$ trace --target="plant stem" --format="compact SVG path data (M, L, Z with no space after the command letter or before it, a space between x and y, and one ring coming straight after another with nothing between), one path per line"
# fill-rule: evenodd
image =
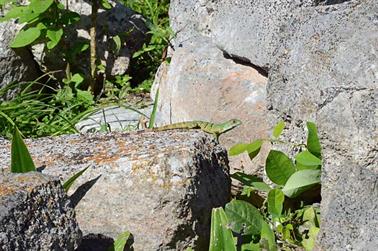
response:
M90 30L90 68L91 72L90 81L90 87L91 89L93 94L95 94L96 88L96 80L97 76L96 63L97 56L96 35L97 15L99 7L99 5L98 0L93 0L92 3L92 9L91 18L92 24Z

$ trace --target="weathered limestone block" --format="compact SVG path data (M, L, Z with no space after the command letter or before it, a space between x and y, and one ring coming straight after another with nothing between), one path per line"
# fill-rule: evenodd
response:
M315 5L317 1L313 0L240 0L236 1L222 0L215 1L205 0L198 1L192 0L173 0L170 7L170 15L171 25L173 29L177 34L175 41L176 47L187 40L191 39L199 34L211 37L213 42L220 48L230 54L250 62L260 67L267 68L275 61L275 51L281 41L282 26L283 28L291 16L294 10L307 6Z
M81 237L81 232L76 221L74 212L59 180L50 177L36 172L31 172L24 174L0 174L0 250L7 251L42 250L74 250L79 244Z
M208 249L211 209L225 204L230 198L230 179L226 152L209 136L200 131L191 130L187 131L146 132L102 134L70 135L52 138L44 138L26 142L38 166L45 166L43 172L65 179L87 166L91 166L78 180L72 191L75 191L71 197L73 205L77 205L75 209L80 227L85 234L100 234L114 238L119 234L127 230L134 235L134 250L182 250L186 247L191 246L199 250ZM1 144L0 155L5 161L9 160L6 154L9 144Z
M213 44L208 38L200 37L183 43L182 48L177 48L174 53L169 67L162 65L154 84L154 89L159 88L160 97L158 101L157 124L160 125L193 120L201 120L219 123L234 118L242 120L243 124L220 137L220 142L228 148L237 143L248 142L257 138L266 138L268 129L266 103L266 90L267 76L248 65L241 64L233 61ZM249 156L236 157L231 158L230 166L232 171L243 170L250 173L260 168L263 162L257 160L257 165L252 165Z
M378 78L377 64L378 60L378 1L362 0L348 2L336 5L313 7L294 13L285 35L284 42L278 50L278 59L269 74L268 99L274 123L281 117L290 123L287 137L293 140L303 138L303 121L312 120L318 125L323 149L322 198L321 206L322 224L319 241L319 248L326 250L367 250L377 242L378 215L374 213L378 207L378 201L374 199L378 193L375 185L378 181L378 132L377 128Z

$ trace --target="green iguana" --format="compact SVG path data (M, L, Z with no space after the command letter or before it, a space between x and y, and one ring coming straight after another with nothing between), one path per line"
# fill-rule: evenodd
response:
M240 120L236 119L232 119L222 123L214 123L203 121L192 121L176 123L155 128L152 129L156 131L161 131L177 129L200 129L205 132L208 133L212 134L215 136L216 140L218 140L220 135L229 131L238 126L242 123Z

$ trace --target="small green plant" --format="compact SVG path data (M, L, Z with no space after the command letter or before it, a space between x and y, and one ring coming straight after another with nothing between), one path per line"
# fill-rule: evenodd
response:
M35 165L29 152L25 144L17 127L14 127L14 131L11 146L11 172L14 173L24 173L32 171L36 171Z
M133 235L128 231L126 231L117 236L117 237L114 242L107 250L108 251L124 251L127 243L130 238ZM132 250L130 246L129 248L128 245L126 250Z
M169 20L168 13L170 0L123 0L122 2L128 7L139 13L148 19L147 24L149 30L148 34L151 36L149 42L145 43L141 49L133 54L131 65L131 71L133 78L133 85L136 86L146 91L150 91L156 71L165 58L164 54L166 53L167 48L170 44L170 40L173 35L173 33L169 26Z
M239 199L234 199L223 208L213 209L212 218L210 250L290 250L300 247L310 250L314 248L316 237L320 227L319 208L317 204L313 204L313 198L320 197L321 154L321 149L316 127L314 123L308 121L307 126L308 134L306 144L299 144L300 150L294 157L294 161L281 151L271 150L266 160L265 171L272 184L265 183L261 178L239 172L231 176L243 184L243 190ZM272 138L259 140L245 144L238 144L232 147L229 152L231 156L247 152L251 159L258 155L264 141L288 144L278 139L286 125L282 121L274 128Z
M14 131L11 144L11 173L25 173L33 171L37 171L35 165L29 152L27 148L17 127L14 127ZM70 177L65 183L64 181L63 188L65 189L66 193L72 185L76 180L78 178L89 168L89 166Z
M87 91L83 91L77 88L77 85L80 80L80 76L75 74L74 76L68 77L60 87L55 88L39 83L39 79L29 83L15 83L0 89L0 96L4 96L7 92L20 89L22 90L11 100L0 102L0 135L11 139L14 126L17 126L24 136L29 137L37 137L53 135L57 135L77 132L75 124L92 112L94 108L94 103L92 94Z

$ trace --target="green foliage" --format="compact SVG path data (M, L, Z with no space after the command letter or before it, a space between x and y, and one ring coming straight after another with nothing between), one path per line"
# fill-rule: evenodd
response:
M284 200L284 194L281 189L276 188L271 190L270 190L268 194L268 213L274 217L280 217L282 212Z
M114 242L107 250L108 251L124 251L126 246L127 242L131 236L131 234L129 231L125 231L117 236Z
M24 173L32 171L37 171L31 156L27 147L25 144L17 127L14 127L14 131L12 140L11 149L11 173ZM64 190L67 192L72 185L89 167L89 166L70 177L63 185Z
M273 251L278 249L291 250L301 247L308 251L313 249L320 224L317 204L311 205L311 198L319 196L319 191L313 189L320 184L321 165L320 150L320 145L315 124L307 123L308 134L307 145L299 144L303 147L293 160L283 152L275 150L271 150L267 158L265 167L267 176L273 184L268 186L261 178L239 172L232 174L233 178L243 183L242 200L233 200L225 206L227 224L232 230L238 240L238 250L266 250ZM285 127L285 123L281 122L274 128L271 139L258 140L247 144L237 144L230 149L230 155L236 155L247 152L252 160L260 150L263 141L269 141L273 143L288 143L278 140ZM235 245L235 241L229 238L229 245Z
M23 140L17 127L14 127L14 131L12 139L11 150L11 172L16 173L23 173L36 170L34 163L30 154Z
M8 101L4 101L0 103L0 135L11 139L11 137L15 124L25 137L37 137L53 135L57 135L77 132L74 125L86 116L92 112L94 104L93 97L89 92L76 89L75 82L70 81L57 88L50 88L35 81L31 83L16 83L0 89L0 97L11 91L21 89L20 93L13 99Z
M156 92L153 106L153 109L150 116L148 128L150 128L150 129L154 127L156 116L157 111L157 107L159 96L159 87Z
M149 29L150 40L146 43L143 46L140 50L134 53L131 65L131 69L133 77L134 85L143 86L146 91L149 91L153 81L156 71L164 59L164 55L165 51L170 44L170 40L173 34L169 26L169 20L168 13L170 0L123 0L122 2L127 6L147 18L147 25Z
M212 210L211 221L210 242L209 251L237 251L235 246L232 232L228 224L228 220L223 208L215 208Z
M308 151L312 153L314 155L319 158L321 158L321 147L319 139L317 133L317 129L316 125L312 122L307 122L308 135L307 140L307 147Z
M290 158L280 151L271 150L266 160L266 173L270 180L279 185L284 185L286 182L295 171L295 167Z
M79 20L79 15L64 8L64 6L57 1L51 0L30 0L29 4L20 6L16 2L10 1L5 1L0 4L8 6L9 10L4 17L0 19L0 21L7 21L12 19L16 19L21 23L25 23L24 29L19 32L11 43L11 48L17 48L26 46L37 42L41 42L45 43L48 49L52 49L59 44L63 36L64 30L68 26Z
M263 218L258 209L249 203L244 201L238 200L232 200L230 203L226 204L225 209L227 216L229 220L229 225L232 230L237 233L245 235L255 235L261 233L261 226Z

